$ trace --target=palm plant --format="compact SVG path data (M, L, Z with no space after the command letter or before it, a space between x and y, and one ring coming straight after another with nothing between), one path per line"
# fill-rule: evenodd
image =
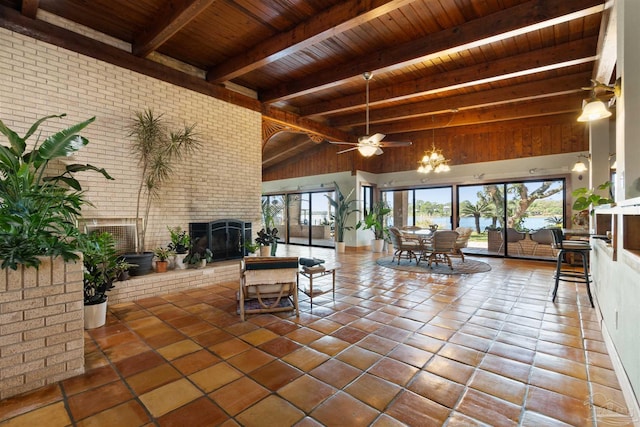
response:
M142 232L137 233L137 239L136 246L139 252L143 252L145 247L145 240L148 224L149 213L153 201L159 197L161 187L174 176L174 162L182 159L185 155L193 153L200 145L194 130L195 124L188 126L177 132L169 131L162 119L163 114L155 116L152 110L148 109L137 113L135 118L129 126L129 137L133 137L133 144L131 150L134 155L138 156L141 169L141 178L138 188L136 207L136 218L140 218L141 210L143 214Z
M480 227L480 218L490 216L494 212L494 208L492 204L487 200L479 198L474 205L467 201L461 203L461 207L460 212L462 216L473 216L475 224L476 231L478 234L481 232ZM477 195L480 196L480 193Z
M69 127L45 138L40 144L40 133L32 150L27 152L27 140L34 135L42 123L53 118L62 118L66 114L46 116L36 121L22 138L0 120L0 132L5 135L9 142L8 146L0 145L0 251L1 267L16 269L19 263L29 267L38 267L40 263L38 256L62 256L66 261L78 258L77 254L79 233L76 224L76 219L80 214L82 205L86 203L80 183L75 179L74 174L81 171L97 171L108 179L112 179L105 170L91 165L73 164L66 165L62 174L52 175L48 167L51 161L72 155L90 142L78 133L95 120L95 117Z
M329 215L334 222L336 237L337 242L344 242L344 232L355 228L352 226L348 226L347 223L351 215L360 211L354 206L357 204L357 200L350 200L354 190L353 188L347 196L344 196L337 183L335 183L335 191L336 197L335 199L327 195L325 195L333 208L333 212ZM360 225L361 224L357 224L356 228Z

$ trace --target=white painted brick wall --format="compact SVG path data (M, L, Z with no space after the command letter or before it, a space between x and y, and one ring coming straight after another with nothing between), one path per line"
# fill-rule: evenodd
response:
M236 218L253 222L255 230L260 224L261 166L261 114L54 46L0 28L0 118L10 127L22 135L34 121L45 115L67 113L67 117L48 121L41 127L44 135L96 115L96 121L82 132L91 142L75 156L79 162L104 167L116 180L109 182L96 173L82 173L80 178L87 197L95 206L83 208L83 216L93 218L134 217L139 173L137 162L130 154L130 140L125 129L136 112L150 107L157 114L162 114L175 129L194 122L203 144L198 154L176 165L175 178L166 186L164 194L152 207L147 238L147 250L169 242L167 226L187 227L188 223L225 218Z

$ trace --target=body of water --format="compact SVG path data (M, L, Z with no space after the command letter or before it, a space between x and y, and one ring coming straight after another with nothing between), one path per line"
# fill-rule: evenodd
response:
M530 230L535 230L548 227L548 226L552 225L546 222L546 217L528 217L523 220L523 227L524 227ZM432 217L428 219L433 223L438 224L440 228L449 228L451 219L450 217ZM475 230L475 219L472 217L460 217L460 227L469 227ZM486 227L492 225L492 220L488 218L480 218L480 230L484 231Z

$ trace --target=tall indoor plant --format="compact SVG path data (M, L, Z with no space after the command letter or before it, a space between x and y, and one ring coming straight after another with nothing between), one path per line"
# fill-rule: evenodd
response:
M67 164L61 174L49 167L51 162L72 155L90 142L78 133L95 120L95 116L53 134L40 141L39 131L32 150L28 151L27 142L37 131L42 123L53 118L64 118L66 114L46 116L36 121L22 138L0 120L0 132L7 138L9 145L0 145L0 252L1 268L17 269L19 263L29 267L38 267L40 263L39 256L60 256L66 261L78 258L79 241L76 221L86 201L80 184L73 174L82 171L97 171L108 179L112 179L105 170L88 164Z
M351 190L347 196L343 194L337 183L335 183L335 199L325 194L334 211L329 215L334 222L334 226L336 243L336 248L338 252L345 252L344 232L356 228L360 225L358 223L355 227L347 225L349 219L352 214L360 211L356 208L357 200L351 198L355 189Z
M373 252L381 252L384 246L384 239L386 227L385 224L385 216L389 214L391 211L383 200L374 203L370 212L365 216L364 220L363 229L371 229L374 233L374 238L371 245Z
M151 261L153 257L153 252L145 252L145 241L150 210L153 201L159 197L162 186L175 176L173 167L175 162L194 152L200 145L194 130L195 123L178 131L170 131L163 121L163 114L155 115L150 108L137 113L129 126L129 135L132 139L131 151L137 157L141 171L137 194L136 209L136 218L142 218L142 227L136 235L136 254L127 254L127 259L131 262L140 266L130 273L136 275L146 274L152 270Z

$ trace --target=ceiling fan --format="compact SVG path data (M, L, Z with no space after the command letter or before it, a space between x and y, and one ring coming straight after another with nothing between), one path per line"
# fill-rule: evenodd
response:
M369 136L369 82L372 77L372 72L366 72L362 74L366 82L366 136L360 136L357 143L348 142L328 141L333 144L353 145L354 147L340 151L336 154L340 154L355 150L358 150L363 157L370 157L374 155L379 155L383 154L382 147L393 147L408 146L413 143L409 141L382 141L386 135L379 133Z

